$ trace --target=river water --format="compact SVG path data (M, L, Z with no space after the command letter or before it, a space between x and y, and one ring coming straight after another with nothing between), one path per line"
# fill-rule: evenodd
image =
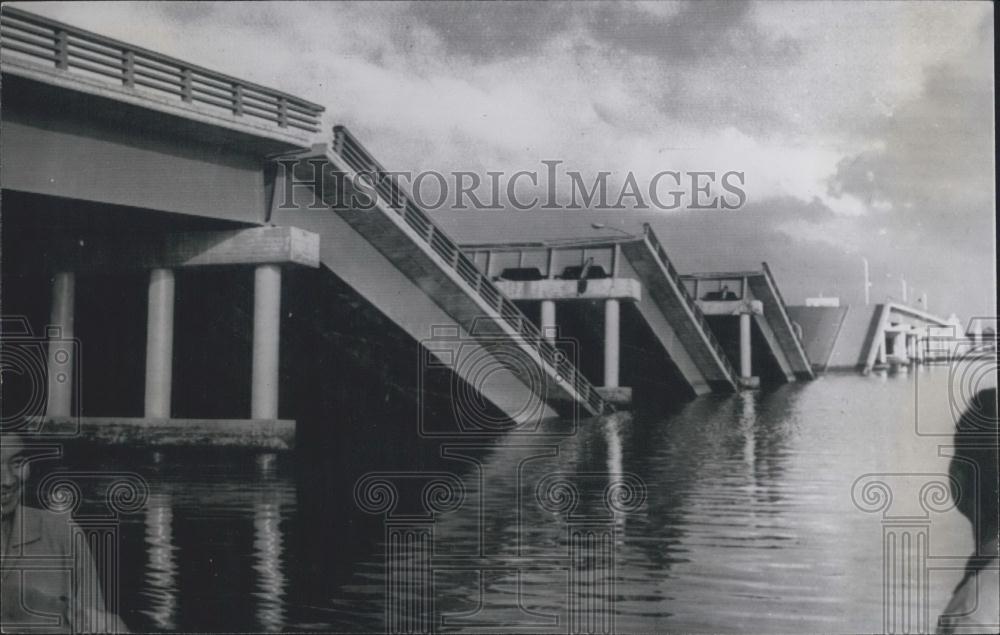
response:
M971 375L942 366L868 376L834 374L764 392L702 397L669 414L597 419L551 429L565 436L504 438L478 446L442 442L441 458L409 473L374 476L356 503L351 487L364 473L344 475L334 465L303 467L287 457L276 460L131 452L105 456L101 470L135 471L149 482L149 497L143 509L119 517L118 610L130 628L142 630L328 630L378 632L420 626L426 614L438 631L564 631L589 628L633 632L880 632L908 606L914 629L937 619L973 546L968 522L932 486L947 474L949 436ZM886 554L894 548L882 538L901 522L929 539L927 595L885 579ZM378 482L390 482L399 501L389 510L384 504ZM609 485L623 485L626 496L609 505L603 496ZM449 486L421 500L422 486L435 482ZM343 481L324 495L317 482ZM87 492L89 506L99 502L96 490Z

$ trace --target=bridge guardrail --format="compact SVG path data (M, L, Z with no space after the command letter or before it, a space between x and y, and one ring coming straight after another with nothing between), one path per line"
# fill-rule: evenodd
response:
M787 311L787 305L776 282L767 262L762 262L762 270L769 284L774 291L779 302L780 309L785 320L791 327L792 321ZM791 330L796 341L797 345L805 360L811 365L811 361L809 361L808 356L805 352L803 344L797 332L792 328Z
M711 329L702 311L694 298L687 289L668 257L664 249L649 224L645 223L643 227L644 231L644 237L648 245L661 263L676 286L685 302L698 322L709 344L713 348L722 364L727 371L730 378L734 379L738 376L734 368Z
M276 124L280 128L292 128L308 132L318 132L323 107L285 93L220 73L165 55L4 5L0 17L0 47L5 53L12 52L20 59L51 64L57 69L75 77L84 77L118 87L130 89L141 95L178 98L181 102L194 103L225 112L230 115Z
M387 177L388 172L343 125L334 126L334 152L345 160L356 173L369 177L374 188L418 235L471 287L474 292L499 314L500 318L537 352L544 362L555 368L559 376L567 380L595 412L602 413L606 411L606 403L589 381L496 286L461 250L457 244L431 220L428 216L393 179Z

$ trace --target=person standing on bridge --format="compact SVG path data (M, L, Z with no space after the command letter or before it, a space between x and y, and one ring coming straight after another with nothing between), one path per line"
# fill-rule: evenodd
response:
M950 464L949 472L953 479L952 495L960 512L972 522L975 548L966 566L965 573L938 622L938 632L942 634L995 632L1000 621L1000 521L997 516L1000 512L1000 470L998 458L998 437L997 392L994 388L980 391L958 422L954 437L955 453Z
M22 505L24 485L29 473L25 443L18 434L4 433L0 438L0 541L2 545L0 575L0 632L91 632L103 630L120 633L128 630L116 615L107 612L93 557L86 543L74 540L80 531L68 515Z

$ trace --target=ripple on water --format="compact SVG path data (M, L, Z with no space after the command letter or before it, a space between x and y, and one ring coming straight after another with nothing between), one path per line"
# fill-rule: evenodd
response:
M899 413L912 413L915 374L881 378L831 374L820 381L786 386L772 393L697 399L672 416L614 423L586 422L576 435L560 442L558 456L530 459L533 450L504 439L479 453L480 468L447 459L432 468L464 474L467 496L461 507L434 522L435 558L449 565L434 573L436 611L447 616L440 629L456 631L487 623L508 628L529 623L541 630L566 631L566 602L590 602L597 608L614 599L615 627L621 631L882 631L880 517L859 511L850 501L853 480L869 472L946 471L948 461L937 454L939 439L913 436L914 424ZM201 459L172 465L151 461L141 469L152 485L146 509L123 519L122 613L134 630L323 630L384 631L386 605L385 524L357 509L342 491L300 500L317 482L344 480L334 464L304 470L284 460L266 470ZM594 475L610 470L636 474L646 486L646 500L635 513L608 515L603 526L616 526L613 570L598 558L568 561L567 515L539 507L533 486L543 474ZM919 373L922 422L948 435L947 368ZM966 524L952 512L935 521L933 549L945 554L964 555L969 549ZM576 515L585 518L601 509L606 475L581 487ZM944 605L957 573L932 576L931 614ZM389 586L396 602L419 601L420 588ZM580 580L580 595L566 593L571 574ZM400 561L417 568L425 553Z

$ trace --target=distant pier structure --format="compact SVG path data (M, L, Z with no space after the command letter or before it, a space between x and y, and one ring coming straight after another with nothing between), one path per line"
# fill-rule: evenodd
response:
M793 306L788 308L791 319L803 330L803 339L816 372L831 370L851 370L866 373L878 368L904 367L915 364L951 361L957 355L962 356L975 353L975 347L980 344L974 336L970 336L956 319L941 318L922 309L898 302L888 302L862 306Z
M344 127L323 141L323 107L298 97L4 5L2 13L3 143L2 147L4 362L27 364L25 371L4 376L5 424L23 425L25 431L132 445L226 445L285 451L296 443L296 422L323 428L345 419L352 400L386 404L401 394L423 409L436 398L446 411L456 391L481 408L488 421L556 418L569 410L591 417L607 410L605 399L406 194L376 177L383 168ZM357 187L361 172L380 182L362 211L329 199ZM423 360L451 378L428 386L418 381ZM22 347L27 358L13 356L14 347Z

